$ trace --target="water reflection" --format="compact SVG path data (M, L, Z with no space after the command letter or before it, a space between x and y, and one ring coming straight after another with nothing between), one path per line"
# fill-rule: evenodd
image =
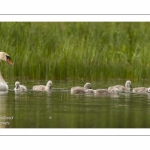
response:
M9 94L8 93L8 91L0 91L0 96L5 95Z
M54 87L50 92L42 91L40 92L29 90L26 92L16 92L13 90L6 93L0 93L0 116L5 117L10 117L14 116L12 120L9 121L10 122L9 126L7 125L0 125L1 128L7 127L12 128L131 128L150 127L150 93L145 94L127 93L117 93L119 94L112 93L109 95L83 94L81 95L72 95L70 91L70 87L73 87L71 83L69 87L64 81L55 85L54 81ZM32 87L32 85L27 85L27 87ZM58 87L66 87L62 89ZM4 120L8 122L8 119ZM96 86L99 87L99 85Z
M30 91L25 91L13 90L15 96L15 100L18 100L22 99L23 98L24 99L23 95L24 96L26 96L29 92ZM17 102L18 101L16 101L16 102Z
M110 93L108 94L94 94L95 97L106 97L115 98L119 98L120 96L120 94L118 93Z
M9 124L7 120L6 121L7 117L6 119L6 113L5 113L7 109L7 102L6 104L7 100L8 97L6 96L8 95L8 91L0 91L0 126L1 128L8 127Z
M37 96L50 96L52 93L52 91L31 91L32 95Z
M27 91L15 91L13 92L17 95L27 93Z
M150 99L150 93L146 94L148 95L148 99Z
M0 92L0 112L1 114L5 111L6 107L7 94L9 93L5 92Z

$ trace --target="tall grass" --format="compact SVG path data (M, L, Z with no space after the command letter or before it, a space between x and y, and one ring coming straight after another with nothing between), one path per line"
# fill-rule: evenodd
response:
M114 78L117 79L127 79L135 80L148 79L150 72L150 23L142 22L108 22L106 23L100 22L33 22L0 22L0 51L6 51L11 57L14 62L14 68L3 65L3 73L7 78L12 77L26 79L40 79L65 80L69 79L76 80L82 79L89 80L97 80Z

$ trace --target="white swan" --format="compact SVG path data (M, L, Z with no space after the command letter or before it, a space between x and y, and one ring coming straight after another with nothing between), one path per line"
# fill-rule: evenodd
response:
M138 88L133 88L132 92L137 93L150 93L150 86L149 88L143 87L136 87Z
M41 85L37 85L33 86L33 90L38 91L50 91L52 86L52 81L48 81L46 85L47 86Z
M130 80L128 80L125 82L125 86L119 85L117 85L109 87L108 88L109 93L111 91L112 93L112 90L119 92L130 92L131 88L132 85ZM115 90L112 88L117 88Z
M8 85L7 84L3 78L1 74L1 71L0 73L0 91L8 91ZM11 65L13 65L12 61L11 63L11 58L10 57L7 53L3 52L0 52L0 60L6 61L7 62Z
M22 85L19 84L21 83L17 81L15 82L15 86L14 90L17 91L27 91L27 90L26 86Z
M78 86L76 87L72 87L71 90L71 94L91 94L95 92L92 90L91 83L87 83L83 86L85 87Z

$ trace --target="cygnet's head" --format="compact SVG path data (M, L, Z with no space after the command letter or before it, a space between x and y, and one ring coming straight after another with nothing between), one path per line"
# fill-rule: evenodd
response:
M91 83L87 83L84 85L84 89L92 89Z
M50 89L52 85L52 81L48 80L50 81L48 81L46 86L50 87Z
M20 85L20 82L16 81L15 84L16 89L18 89Z
M132 85L132 84L130 80L127 80L125 84L125 87L130 87L131 89Z
M147 90L148 93L150 93L150 86Z

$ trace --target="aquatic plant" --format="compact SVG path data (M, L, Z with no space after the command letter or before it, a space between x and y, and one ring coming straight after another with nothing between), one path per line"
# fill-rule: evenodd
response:
M14 63L14 68L7 67L3 66L5 78L9 78L34 79L69 80L67 79L78 80L90 80L113 79L111 78L120 79L140 80L149 78L150 70L150 54L149 49L150 33L149 22L0 22L0 28L1 32L0 37L0 51L5 51L10 54Z

